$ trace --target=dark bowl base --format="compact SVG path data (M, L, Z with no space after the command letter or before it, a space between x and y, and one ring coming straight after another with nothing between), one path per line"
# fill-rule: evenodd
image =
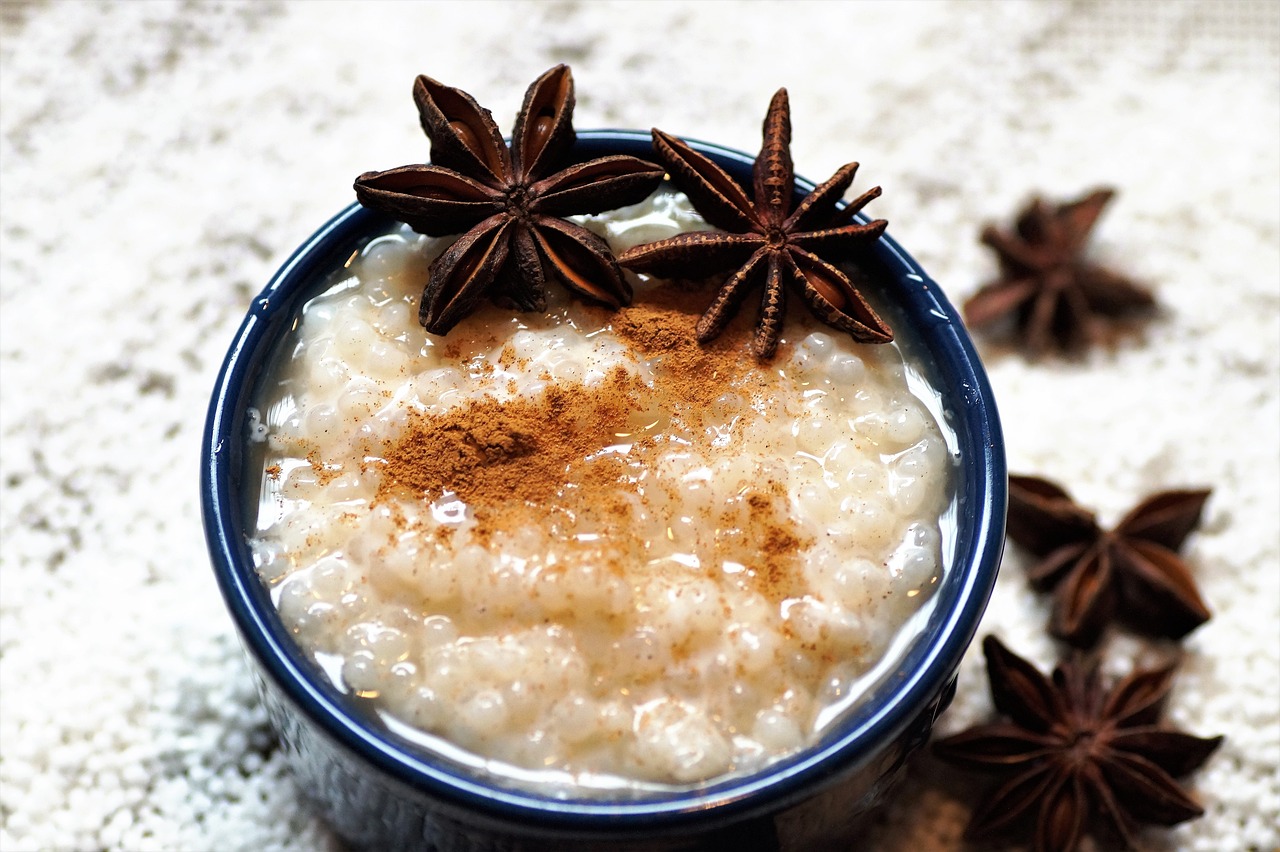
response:
M255 685L302 794L335 833L356 849L431 852L683 852L803 852L845 848L856 839L862 817L882 804L901 778L908 758L928 740L936 718L949 706L956 690L956 675L952 675L939 695L898 737L868 763L832 779L822 792L774 815L761 816L713 830L672 836L596 837L558 833L533 838L529 825L511 826L475 819L475 814L409 788L386 775L371 773L367 764L313 726L299 724L301 710L269 685L251 657Z

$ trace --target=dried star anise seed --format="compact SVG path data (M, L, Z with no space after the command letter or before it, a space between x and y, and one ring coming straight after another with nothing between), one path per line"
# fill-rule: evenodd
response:
M1173 667L1135 671L1108 690L1103 688L1095 665L1076 658L1060 663L1049 679L990 635L983 645L995 709L1009 720L977 726L933 744L937 757L968 769L998 773L1005 778L972 814L965 837L976 840L1015 833L1028 818L1034 821L1033 848L1037 852L1071 852L1087 832L1109 827L1131 848L1135 848L1137 823L1173 825L1202 815L1203 810L1174 779L1198 768L1222 742L1222 737L1200 738L1159 725L1162 706L1173 681Z
M529 87L515 124L509 149L491 115L468 94L421 75L414 81L414 97L425 133L431 141L431 163L362 174L354 184L360 204L389 214L427 236L461 235L432 265L420 306L420 322L431 333L444 334L471 312L484 294L523 310L545 310L547 277L555 277L576 294L615 308L630 302L632 292L605 241L563 216L601 212L641 201L659 186L665 172L660 166L629 156L610 156L568 166L565 160L575 140L572 122L574 87L569 67L561 65L547 71Z
M753 167L753 199L719 166L674 136L653 129L654 150L670 172L673 181L710 225L723 230L691 232L629 249L618 256L621 266L666 278L699 277L736 268L736 272L721 287L695 328L698 341L704 343L720 335L750 290L763 283L761 311L751 349L763 361L774 355L783 324L787 288L795 289L817 318L867 344L892 341L892 331L867 303L845 272L821 257L879 238L887 224L883 219L856 225L852 217L881 192L876 186L841 210L835 206L852 183L858 163L847 164L792 208L796 181L789 150L791 130L787 92L781 88L774 96L763 124L763 145Z
M1034 586L1056 591L1050 632L1072 644L1085 647L1094 643L1107 623L1117 616L1144 633L1179 639L1211 617L1187 565L1176 555L1186 538L1198 524L1210 490L1174 490L1151 495L1129 512L1111 532L1101 529L1093 513L1077 505L1062 487L1043 478L1013 475L1009 479L1008 537L1040 558L1028 573Z
M1018 215L1013 233L987 226L980 239L997 254L1001 278L982 287L964 306L966 323L974 327L986 326L1006 317L1012 316L1027 349L1034 356L1054 347L1064 351L1077 351L1101 338L1110 320L1153 307L1156 302L1150 292L1126 278L1084 260L1083 253L1089 235L1107 203L1114 197L1114 190L1103 187L1075 201L1054 206L1037 197Z

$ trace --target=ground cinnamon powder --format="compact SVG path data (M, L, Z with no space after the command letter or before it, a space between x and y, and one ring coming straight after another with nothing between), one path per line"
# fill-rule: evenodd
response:
M763 367L758 367L746 349L750 328L745 312L718 337L704 344L696 342L694 329L703 305L709 300L674 282L647 292L644 300L615 312L611 322L613 330L641 354L658 360L664 389L675 403L696 411L705 408L732 386L747 394L766 392L768 375Z
M642 302L599 317L653 366L653 385L618 366L598 385L551 385L541 396L500 402L492 397L479 398L440 415L411 414L401 438L387 451L378 501L407 493L431 501L450 491L471 507L476 517L475 538L484 545L495 531L545 522L551 509L599 518L612 535L626 535L637 471L626 453L601 452L617 443L654 441L654 436L634 438L639 418L657 408L695 428L726 390L747 398L766 392L769 374L744 353L749 326L739 323L705 346L694 341L699 299L671 283L650 291ZM778 600L800 592L800 551L811 543L798 536L789 516L787 491L780 482L764 482L745 485L737 509L699 520L722 528L739 527L743 534L723 537L729 543L713 554L702 554L704 565L732 561L744 566L743 580L770 599ZM627 565L610 565L621 576L632 576ZM512 354L505 349L499 362L509 367Z
M621 431L637 405L638 394L645 389L642 382L619 366L598 387L588 388L582 385L553 386L537 399L517 399L505 402L485 397L435 417L413 413L402 437L388 452L380 496L403 488L432 499L449 490L470 505L484 519L493 523L495 511L523 503L544 504L554 499L567 483L575 482L587 457L600 450L611 427ZM607 488L614 483L596 482L596 487Z

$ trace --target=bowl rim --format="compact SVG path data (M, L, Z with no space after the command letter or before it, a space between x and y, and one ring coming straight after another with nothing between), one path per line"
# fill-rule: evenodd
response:
M932 631L912 642L913 652L927 638L911 671L895 670L896 685L882 705L851 714L815 745L752 773L657 797L628 800L544 798L524 790L487 784L480 778L454 772L406 749L343 707L344 700L331 684L317 682L316 672L287 637L264 585L257 577L244 535L243 509L231 487L241 463L245 405L284 319L315 274L329 269L345 245L389 219L352 203L300 244L251 304L221 367L209 405L201 452L201 504L207 543L219 587L246 650L273 684L332 740L393 779L430 798L528 828L580 830L589 824L610 830L636 829L649 833L677 830L694 822L701 826L779 811L868 762L898 738L949 682L970 644L994 586L1004 539L1007 473L999 417L988 380L965 328L941 289L887 232L872 248L873 257L892 275L893 300L907 313L927 319L918 334L946 379L958 379L958 389L938 387L945 402L953 392L952 427L962 440L963 493L956 498L976 508L970 546L956 553L955 603ZM577 131L576 160L619 153L652 158L649 131L604 129ZM685 141L742 180L749 178L753 155L687 137ZM809 192L815 184L797 176L797 192Z

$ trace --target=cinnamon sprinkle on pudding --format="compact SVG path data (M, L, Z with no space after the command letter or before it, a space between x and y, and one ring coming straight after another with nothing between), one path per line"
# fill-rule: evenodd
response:
M614 312L551 291L545 316L485 305L441 338L426 334L416 322L421 276L441 242L399 227L373 242L306 304L257 401L269 433L255 462L262 483L253 544L259 572L273 586L282 620L338 684L404 737L520 783L575 785L577 793L688 784L755 769L809 744L887 664L943 572L953 458L932 397L898 343L863 346L805 316L789 316L773 363L743 356L752 321L746 316L704 345L693 337L706 282L635 280L635 302ZM582 220L620 251L633 243L702 226L682 195L663 189L641 204Z

